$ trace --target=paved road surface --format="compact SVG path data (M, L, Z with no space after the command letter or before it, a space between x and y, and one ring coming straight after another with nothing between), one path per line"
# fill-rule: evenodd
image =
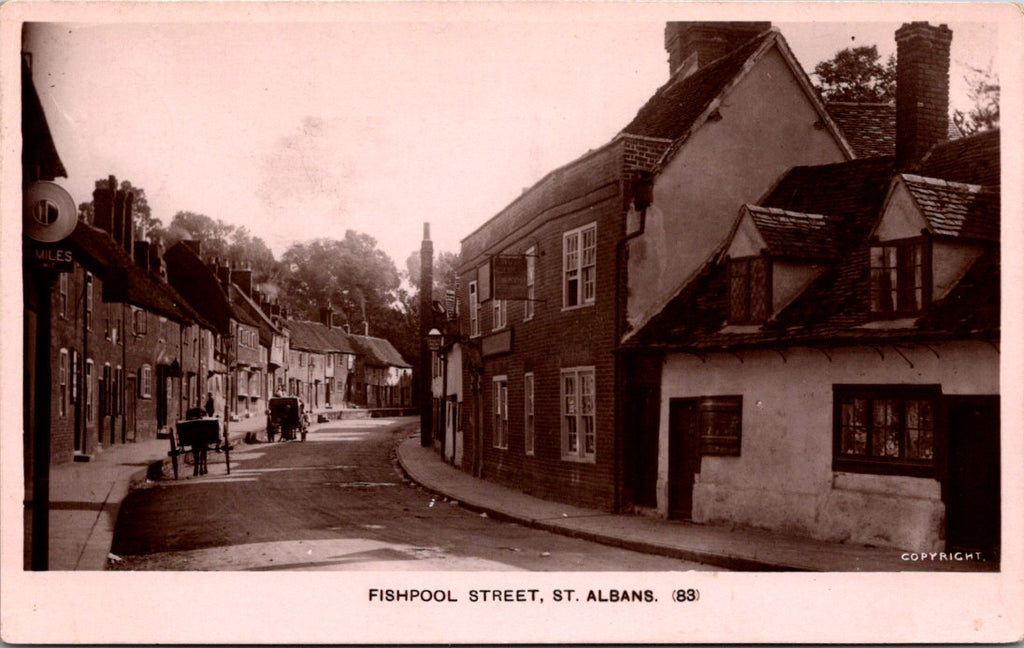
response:
M208 476L159 481L130 494L121 507L112 552L122 559L112 569L183 571L188 570L386 570L670 571L709 570L707 566L614 548L490 519L443 500L404 480L394 461L394 447L416 430L417 421L409 419L375 419L323 425L310 433L306 442L279 443L232 454L232 475L226 476L223 461L212 453Z

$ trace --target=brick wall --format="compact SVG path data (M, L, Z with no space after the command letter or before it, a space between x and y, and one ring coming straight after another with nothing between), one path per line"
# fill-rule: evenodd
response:
M526 302L510 301L507 308L508 328L512 328L512 353L481 358L480 394L468 389L463 403L464 469L473 470L476 420L482 424L482 476L540 497L609 510L615 506L617 450L615 446L615 364L617 291L621 286L617 250L624 233L625 215L636 173L653 167L668 143L663 141L624 137L553 173L464 240L460 280L463 304L469 304L468 286L489 254L521 254L531 247L537 250L535 315L524 322ZM576 367L594 367L596 454L594 462L567 459L562 456L561 370ZM596 291L594 305L563 309L563 233L596 222ZM494 448L493 393L495 376L507 376L509 441L507 449ZM524 374L533 372L535 388L535 454L525 454L525 401ZM493 302L481 303L480 316L482 338L492 333ZM473 354L471 350L464 365L464 384L472 386ZM469 310L462 310L462 330L469 331Z

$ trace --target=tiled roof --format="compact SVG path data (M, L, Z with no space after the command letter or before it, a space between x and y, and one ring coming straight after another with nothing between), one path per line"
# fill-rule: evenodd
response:
M773 214L797 221L789 212L825 214L836 227L835 246L839 261L824 271L792 302L761 328L722 332L728 314L728 266L717 256L655 317L623 345L696 350L732 349L803 344L830 345L863 342L906 342L965 338L998 339L1000 315L1000 269L998 245L989 245L971 265L963 278L945 297L932 303L912 325L892 328L862 326L874 319L869 311L868 294L870 260L868 236L877 221L893 175L893 158L874 158L823 166L791 168L762 203L783 211L759 210L763 220ZM909 175L903 177L936 234L967 237L998 243L998 188L980 187ZM990 137L966 139L935 148L955 176L963 170L947 156L950 146L986 170L999 165L988 158L999 155L997 138L993 149ZM796 241L786 239L782 245L797 245ZM794 227L786 232L791 235L803 229Z
M858 158L887 156L894 155L896 139L896 108L894 103L831 102L826 105L827 110L833 119L839 126L847 140L853 148ZM949 119L947 133L948 140L954 140L960 138L962 134L953 121Z
M238 318L245 323L259 328L262 342L269 345L274 334L280 334L279 329L253 300L235 284L231 284L230 296L233 310L240 315L244 315L244 319Z
M326 353L332 349L332 344L320 329L327 329L318 323L308 321L288 320L287 324L290 334L290 348L321 353Z
M926 218L932 233L942 236L950 236L998 241L1000 220L1000 196L998 191L975 185L951 182L902 173L902 178L918 207Z
M956 140L937 143L911 171L916 174L951 181L988 186L1000 186L1000 129L994 129Z
M757 36L730 54L708 64L682 80L672 79L658 90L639 111L632 121L623 129L623 133L648 137L675 139L685 135L708 106L739 73L752 55L769 39L774 37L775 32L768 31Z
M229 333L231 320L235 315L222 285L213 272L190 247L182 241L168 248L164 255L170 284L187 300L191 307L212 323L221 334Z
M753 222L764 239L773 257L814 260L834 260L836 255L835 228L836 221L819 214L809 214L789 211L777 208L746 205L746 209L751 216Z
M364 363L379 366L390 366L402 368L411 368L410 364L406 362L390 342L384 339L370 336L350 335L357 352L364 357Z
M178 293L160 282L134 263L126 250L118 244L104 231L79 221L69 238L79 253L79 260L104 281L104 300L123 301L179 322L196 321L195 313Z
M827 111L840 128L856 154L858 158L886 156L894 155L895 149L895 105L890 103L867 103L833 102L826 105Z

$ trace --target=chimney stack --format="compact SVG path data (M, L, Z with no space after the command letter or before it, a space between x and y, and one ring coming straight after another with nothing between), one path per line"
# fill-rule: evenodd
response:
M93 193L94 203L94 210L93 225L111 235L113 235L114 216L114 197L116 185L116 178L110 175L107 182L107 187L102 186L102 181L97 181L95 189Z
M252 277L253 271L248 268L244 269L234 269L232 272L231 279L240 290L249 297L252 297Z
M897 48L896 147L897 169L905 169L915 164L937 143L948 138L949 79L951 31L946 25L932 26L925 22L912 22L904 25L895 32Z
M150 258L149 245L149 241L141 240L134 243L134 257L136 264L140 266L144 270L148 271L150 266L149 263Z
M333 313L332 309L329 304L328 307L320 309L320 323L329 328L333 328Z
M666 23L665 34L665 48L669 54L670 78L681 72L680 78L685 78L711 62L728 54L755 36L771 28L771 22L720 22L679 21Z
M129 256L134 256L135 232L133 213L134 196L134 192L118 192L124 193L123 204L123 216L121 224L121 239L124 249L128 252Z

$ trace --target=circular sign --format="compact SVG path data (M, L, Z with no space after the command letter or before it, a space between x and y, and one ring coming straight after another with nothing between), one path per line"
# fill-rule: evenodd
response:
M77 224L77 211L71 195L64 189L55 183L47 181L39 181L31 184L25 189L23 200L23 230L28 237L36 241L47 243L58 242L71 234Z

